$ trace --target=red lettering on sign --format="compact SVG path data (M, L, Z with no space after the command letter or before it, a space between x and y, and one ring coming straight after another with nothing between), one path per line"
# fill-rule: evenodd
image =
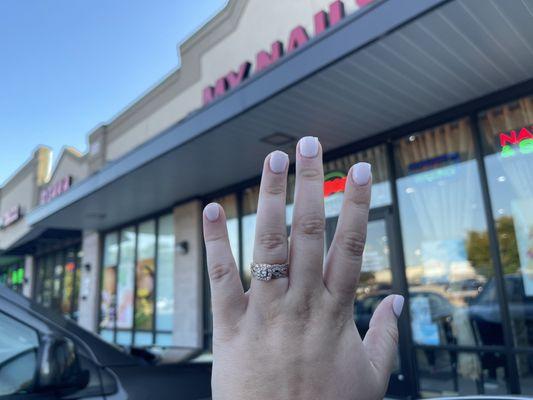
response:
M325 11L321 11L314 15L314 29L315 35L317 35L323 32L327 29L328 25L328 17L326 12Z
M314 17L314 28L315 36L325 31L329 27L334 25L339 22L343 19L345 15L344 4L339 0L338 0L329 5L329 14L324 11L317 12Z
M211 85L204 89L203 94L203 103L204 105L212 101L217 97L222 96L226 92L228 85L225 77L217 79L214 89Z
M529 139L533 139L533 134L525 127L520 129L518 135L515 129L507 133L500 133L499 138L500 136L500 145L503 147L509 144L515 145L520 143L522 140Z
M283 44L279 41L277 41L271 44L271 52L269 53L266 51L260 51L256 56L256 64L255 71L258 72L266 68L277 61L282 57L283 53Z
M205 105L226 93L228 89L233 88L238 85L249 76L251 67L248 62L241 64L238 72L231 72L227 75L217 80L214 86L209 86L204 89L202 93L203 104ZM314 34L317 35L323 32L328 28L340 22L345 17L345 10L343 1L339 0L335 0L329 5L328 12L321 11L314 15ZM283 56L283 44L278 41L272 43L270 52L263 50L256 54L256 59L255 72L261 71L277 61ZM301 25L291 30L286 47L286 53L293 51L302 46L309 41L309 37L306 31ZM374 0L354 0L358 7L362 7L372 2Z
M238 72L236 74L233 70L226 76L226 80L229 86L229 88L233 88L237 86L244 80L248 77L251 65L251 63L249 62L245 62L241 64L241 65Z
M287 52L293 51L305 44L309 39L308 35L304 27L298 26L292 30L289 37L289 41L287 47Z
M339 22L344 18L345 14L344 4L339 0L338 0L334 2L329 6L329 26L333 26Z

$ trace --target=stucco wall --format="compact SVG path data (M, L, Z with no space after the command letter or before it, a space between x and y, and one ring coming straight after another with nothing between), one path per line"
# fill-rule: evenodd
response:
M38 203L38 181L43 170L47 170L51 152L48 148L41 147L34 152L31 159L2 187L2 195L0 203L0 216L2 216L14 207L20 206L21 210L22 218L5 228L0 230L0 249L5 249L14 243L30 230L24 217Z
M51 177L50 180L46 186L52 185L56 183L67 176L73 176L73 183L83 180L88 174L88 163L85 157L73 150L65 149L58 160Z

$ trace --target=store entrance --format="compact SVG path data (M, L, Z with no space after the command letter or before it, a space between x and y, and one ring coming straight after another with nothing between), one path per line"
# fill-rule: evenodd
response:
M361 336L364 337L369 328L370 319L378 304L388 295L394 293L403 293L398 283L405 279L399 275L405 273L399 270L397 263L398 258L395 254L397 247L392 241L392 211L390 206L370 210L365 249L363 255L363 263L358 287L355 294L354 318ZM407 377L412 375L405 373L409 365L406 361L410 355L406 354L408 347L401 345L387 393L388 396L407 396L413 392L413 388ZM328 249L332 241L337 223L337 216L326 218L326 241ZM400 343L404 343L407 333L400 329Z

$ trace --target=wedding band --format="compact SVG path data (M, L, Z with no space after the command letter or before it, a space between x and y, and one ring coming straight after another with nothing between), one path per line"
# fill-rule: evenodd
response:
M272 279L284 278L288 277L289 263L281 264L276 264L256 263L252 262L250 265L251 274L255 279L263 281L268 281Z

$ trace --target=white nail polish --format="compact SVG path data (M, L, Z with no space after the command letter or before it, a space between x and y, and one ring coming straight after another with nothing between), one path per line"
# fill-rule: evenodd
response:
M355 164L352 170L353 178L354 182L358 185L363 186L369 183L371 175L371 164L364 162L360 162Z
M288 155L285 153L281 151L275 151L270 155L269 165L272 172L278 174L284 172L288 164L289 160Z
M299 149L300 153L303 157L310 158L315 158L318 154L319 146L319 142L317 137L307 136L301 139L299 145Z
M399 317L402 311L404 303L404 297L400 295L395 295L392 305L393 311L397 318Z
M205 207L204 212L205 215L208 220L212 222L216 221L218 219L220 212L219 205L215 203L210 203Z

